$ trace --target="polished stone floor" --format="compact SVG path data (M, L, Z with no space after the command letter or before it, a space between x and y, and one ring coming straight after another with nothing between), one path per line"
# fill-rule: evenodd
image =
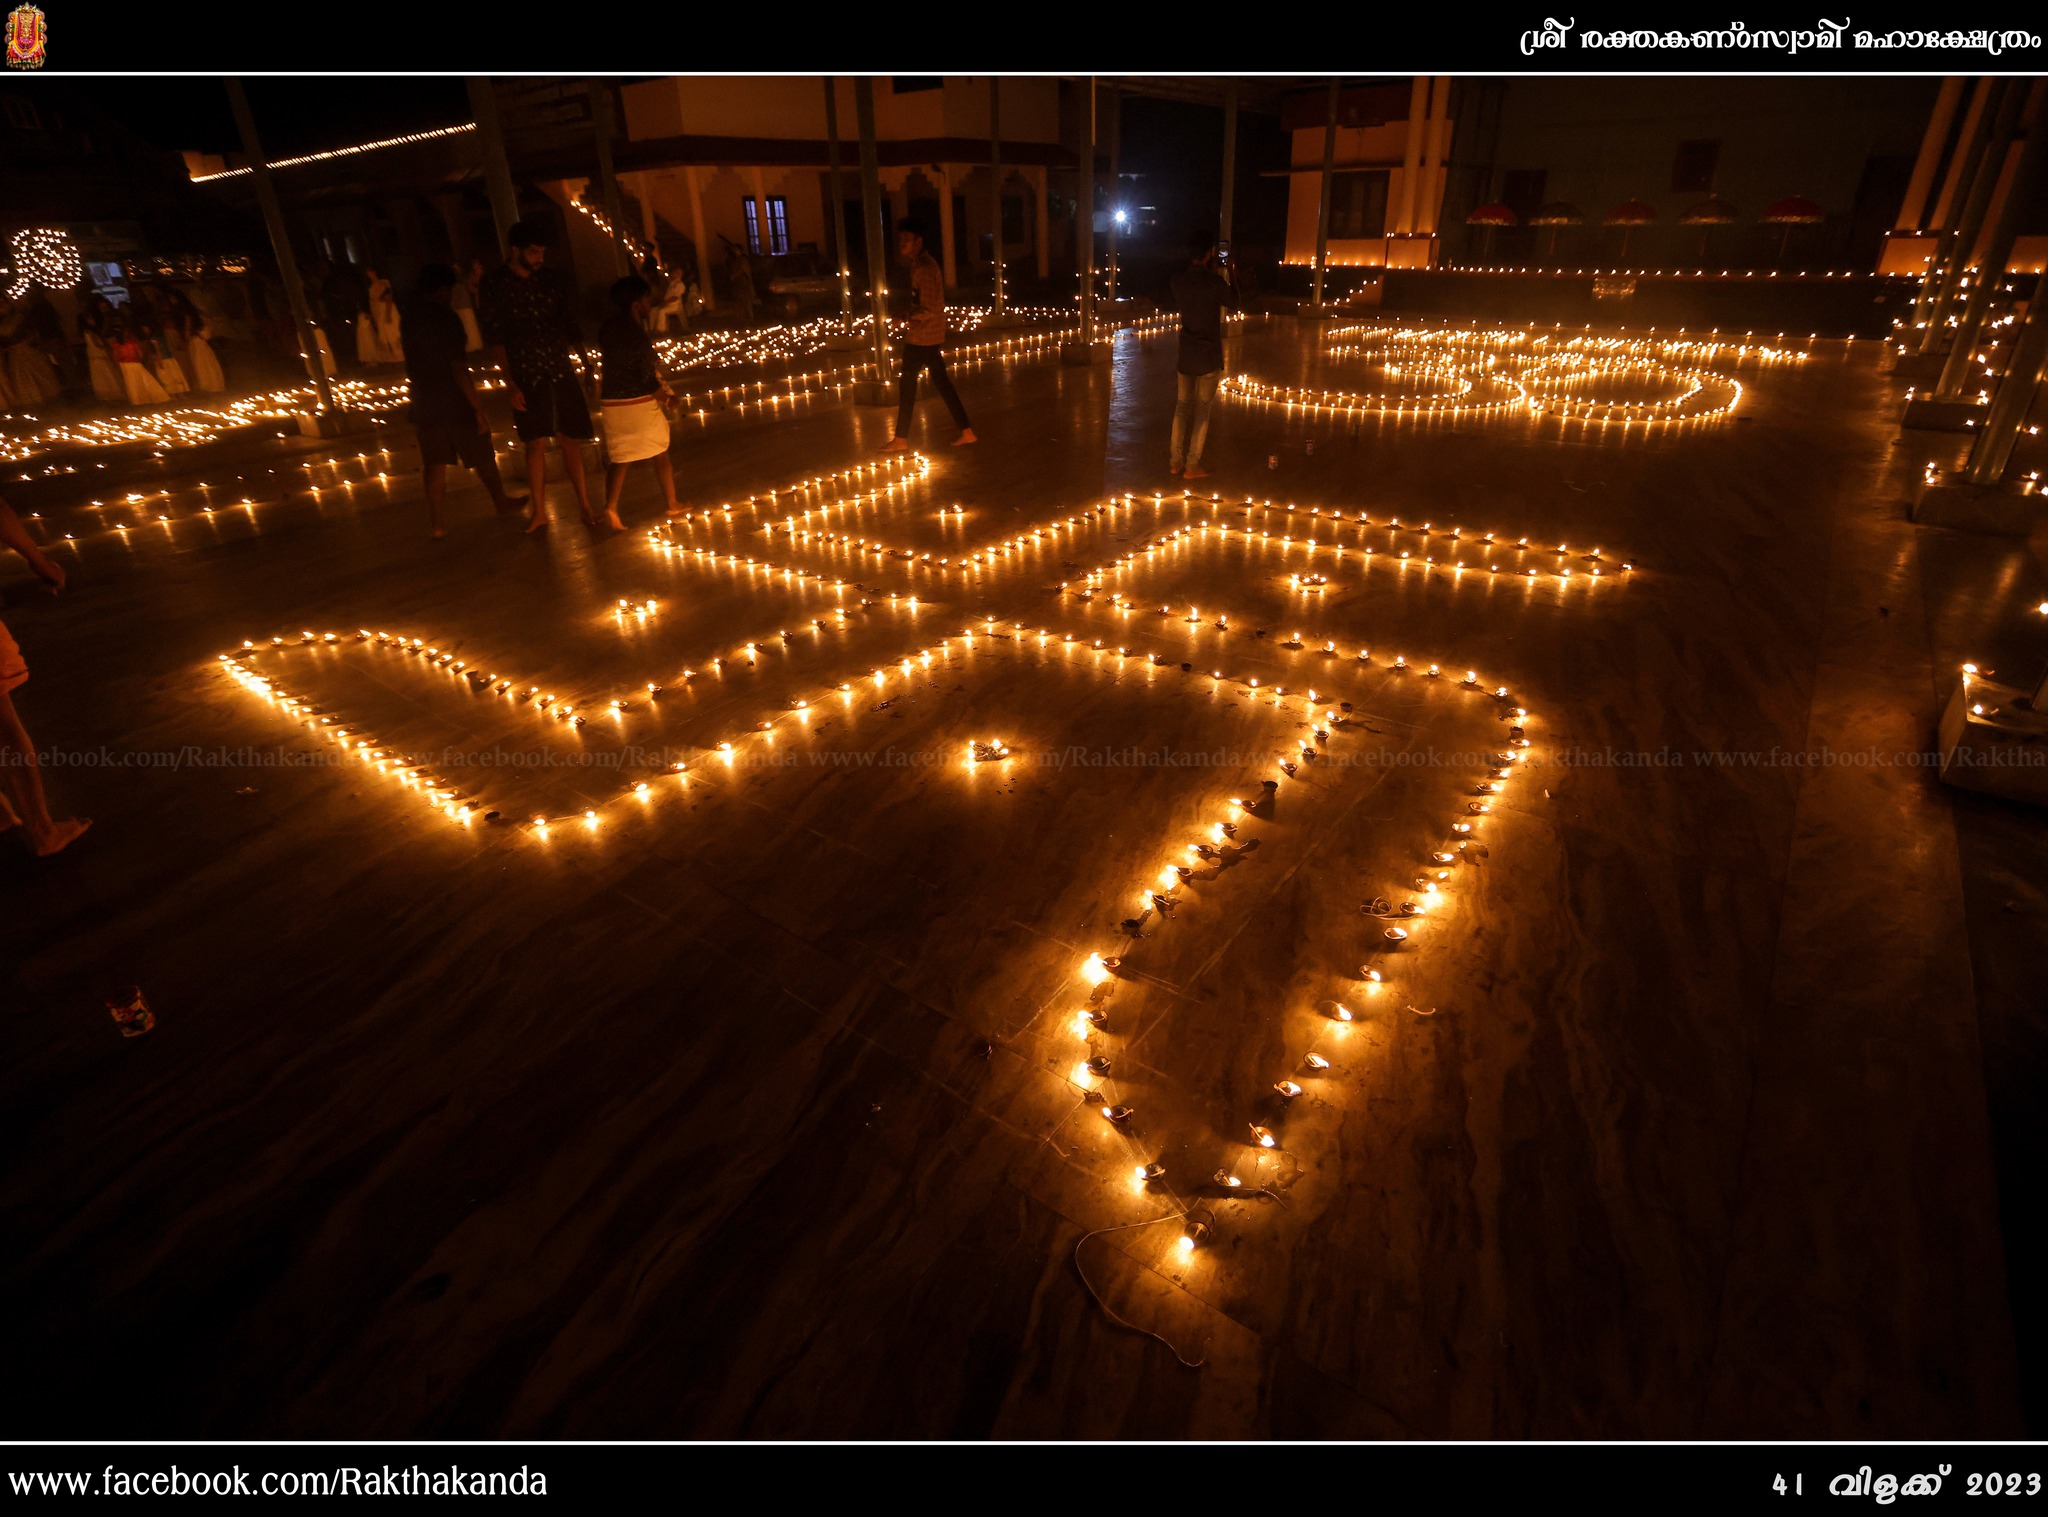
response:
M557 491L558 527L536 542L459 484L446 541L429 543L407 450L281 448L203 515L107 532L107 509L46 506L40 531L72 531L73 593L51 603L10 577L7 618L35 670L18 703L55 758L54 796L97 826L61 860L0 862L6 1257L20 1435L344 1436L1971 1437L2038 1431L2040 1321L2008 1283L2038 1268L2048 825L1903 763L1801 762L1798 755L1922 752L1956 663L2039 664L2044 569L2023 543L1915 528L1902 515L1909 481L1957 440L1897 433L1872 344L1815 343L1802 366L1719 365L1748 388L1733 417L1651 430L1502 416L1349 419L1218 401L1202 502L1165 476L1175 339L1125 334L1110 365L1069 369L1036 354L962 375L981 446L954 451L937 402L920 416L934 468L875 499L759 494L874 460L892 416L829 398L689 423L676 452L691 519L659 551L652 479L630 485L631 533L592 539ZM1349 382L1292 320L1252 321L1232 361L1274 384ZM1361 903L1419 898L1418 873L1460 838L1475 842L1398 949ZM342 727L445 783L466 824L331 740ZM305 703L295 714L248 692L215 656L277 637L249 666ZM515 687L503 695L355 631L419 639ZM103 1003L134 984L160 1025L123 1041ZM1479 802L1520 705L1529 750ZM532 686L582 711L579 729L512 698ZM1090 954L1122 957L1105 991L1081 976ZM808 536L759 529L809 508Z

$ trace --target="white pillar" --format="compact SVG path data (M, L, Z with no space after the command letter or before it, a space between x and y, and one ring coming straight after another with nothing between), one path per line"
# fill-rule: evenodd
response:
M1918 230L1941 158L1948 131L1962 96L1963 82L1961 76L1948 76L1943 82L1921 146L1894 230L1902 232Z
M692 235L696 244L698 269L697 273L702 297L708 304L712 299L711 275L712 257L707 241L706 227L697 167L689 166L684 169L692 226Z
M1992 77L1984 76L1978 81L1950 162L1929 228L1938 231L1948 227L1956 196L1961 192L1964 177L1971 167L1974 155L1972 149L1993 85Z
M939 234L942 245L942 268L945 287L949 290L957 287L958 283L951 170L949 164L936 165L940 205Z
M1412 82L1403 163L1402 189L1392 231L1396 234L1404 234L1414 229L1417 185L1419 174L1430 82L1427 76L1416 76Z
M1425 149L1425 166L1418 198L1418 225L1413 229L1419 233L1435 234L1440 218L1449 142L1449 105L1451 80L1449 76L1439 76L1432 83L1427 142Z

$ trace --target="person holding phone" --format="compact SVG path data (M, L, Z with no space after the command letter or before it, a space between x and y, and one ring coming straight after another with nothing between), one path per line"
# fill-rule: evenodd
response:
M1209 477L1200 462L1207 436L1210 415L1223 369L1223 310L1238 308L1235 267L1226 262L1215 236L1200 230L1189 239L1190 263L1172 281L1171 293L1180 318L1176 402L1170 444L1170 474L1192 480Z

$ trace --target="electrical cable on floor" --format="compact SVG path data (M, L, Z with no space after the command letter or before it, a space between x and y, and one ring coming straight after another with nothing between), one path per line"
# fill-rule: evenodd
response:
M1080 1248L1087 1240L1099 1235L1151 1225L1158 1222L1177 1220L1189 1214L1185 1209L1179 1212L1137 1222L1098 1229L1085 1234L1076 1242L1073 1259L1077 1274L1100 1310L1116 1325L1158 1341L1169 1349L1184 1367L1198 1369L1206 1365L1206 1353L1201 1359L1189 1361L1172 1342L1161 1334L1126 1320L1109 1307L1081 1267Z

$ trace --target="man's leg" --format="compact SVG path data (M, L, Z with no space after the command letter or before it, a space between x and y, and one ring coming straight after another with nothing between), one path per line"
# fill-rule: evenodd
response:
M527 531L539 531L548 526L550 519L545 496L546 440L543 436L525 440L527 471L530 494L531 518Z
M1185 477L1194 478L1207 477L1207 471L1199 469L1200 459L1205 444L1211 411L1220 378L1219 372L1193 378L1193 402L1186 458Z
M1185 467L1187 434L1193 397L1192 376L1177 374L1177 395L1171 430L1170 451L1170 471L1176 475Z
M564 467L582 514L586 521L594 522L596 518L591 508L580 441L574 437L558 436L555 440L562 455Z
M54 819L48 810L35 749L13 705L11 693L0 693L0 793L4 793L13 814L19 819L33 852L39 856L55 854L90 827L89 819Z
M447 467L445 463L426 464L423 470L423 490L429 514L431 534L435 539L441 539L444 535L441 523L440 509L445 498Z
M508 496L497 461L493 444L487 438L480 452L479 462L474 466L474 471L489 493L495 508L499 511L509 511L526 502Z
M966 434L972 434L971 422L952 382L946 366L942 350L935 350L931 354L930 367L934 389L946 404L956 425Z
M931 358L933 350L905 343L900 367L899 388L899 406L895 436L898 441L906 440L911 427L916 402L919 377Z

